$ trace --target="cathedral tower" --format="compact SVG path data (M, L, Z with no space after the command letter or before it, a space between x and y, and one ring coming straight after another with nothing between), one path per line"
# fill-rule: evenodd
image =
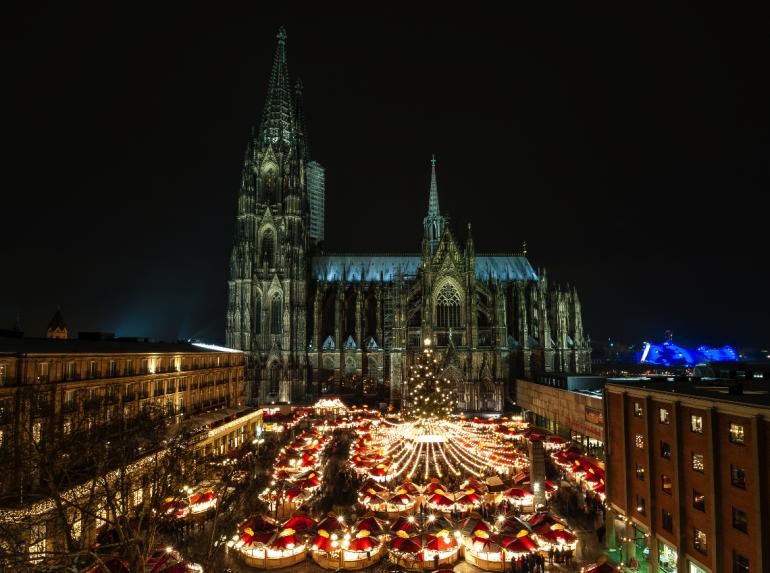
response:
M307 258L310 245L308 234L310 215L306 178L306 136L301 101L301 84L291 85L286 56L286 32L282 27L277 33L277 45L261 122L248 143L242 171L235 239L231 258L227 318L227 345L247 352L248 399L253 402L285 402L305 398L305 373Z

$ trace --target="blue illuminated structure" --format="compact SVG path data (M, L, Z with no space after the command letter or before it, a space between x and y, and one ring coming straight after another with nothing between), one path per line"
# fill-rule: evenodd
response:
M668 366L690 367L710 362L730 362L739 360L738 354L732 346L724 346L720 348L713 348L706 346L701 346L696 349L688 349L678 346L671 340L667 340L661 344L645 343L642 352L637 354L639 364L646 364Z

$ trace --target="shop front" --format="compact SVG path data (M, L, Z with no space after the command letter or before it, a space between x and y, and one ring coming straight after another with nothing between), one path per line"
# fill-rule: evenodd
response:
M675 548L661 540L658 540L658 569L659 573L676 573L677 569L678 553Z
M622 565L625 571L649 571L650 548L649 543L649 533L639 525L627 519L624 515L613 513L613 518L608 522L612 524L609 532L608 541L608 556L612 562Z

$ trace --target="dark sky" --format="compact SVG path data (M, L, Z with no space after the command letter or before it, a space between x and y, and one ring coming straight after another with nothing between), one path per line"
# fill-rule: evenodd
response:
M450 13L442 2L421 11L413 5L334 13L326 4L313 14L294 4L270 14L259 1L250 11L196 12L43 11L9 16L5 24L15 32L6 51L5 88L15 96L9 115L10 172L3 194L0 300L0 328L10 327L18 310L26 334L41 335L58 304L72 330L108 330L123 335L223 340L226 284L241 163L250 127L260 119L279 24L287 26L289 70L302 77L313 156L327 167L327 251L417 253L427 201L430 153L437 153L440 203L464 241L466 221L471 221L478 252L513 252L526 239L533 267L546 267L550 279L577 285L583 302L585 326L594 339L657 339L670 327L680 342L767 346L770 320L768 272L769 111L767 22L748 12L707 14L692 11L585 13L576 5L543 13L498 13L478 5Z

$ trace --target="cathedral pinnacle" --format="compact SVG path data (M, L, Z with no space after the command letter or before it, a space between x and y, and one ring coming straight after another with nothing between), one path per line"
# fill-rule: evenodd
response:
M294 119L294 113L285 47L287 35L285 30L282 26L277 33L277 45L272 68L260 131L260 136L265 144L275 143L280 140L292 144L295 136Z
M438 195L436 175L436 164L435 153L431 160L431 178L429 200L429 207L428 216L440 216L439 202Z
M441 216L439 204L436 174L436 160L434 154L431 160L431 179L429 195L429 205L428 212L423 221L425 238L427 239L431 254L434 252L440 240L445 224L445 219Z

